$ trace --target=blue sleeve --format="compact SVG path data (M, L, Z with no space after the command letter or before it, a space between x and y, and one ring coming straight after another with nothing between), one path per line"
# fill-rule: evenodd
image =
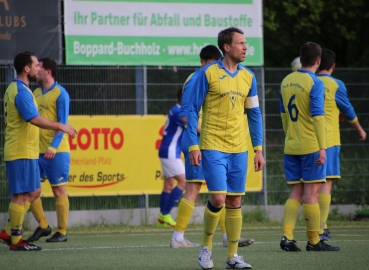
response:
M250 135L253 147L260 146L262 145L263 136L262 131L262 119L260 109L258 105L257 107L249 108L246 109L247 116L250 133ZM249 97L257 96L257 83L254 75L252 79L252 82L250 90L248 96Z
M319 116L324 116L324 86L323 82L319 79L315 78L313 87L312 88L310 94L310 105L311 113L312 117Z
M204 101L209 87L209 83L205 72L202 68L198 73L196 78L193 83L193 89L191 97L189 103L187 115L187 130L189 133L189 146L198 145L198 135L197 130L199 114L200 109Z
M185 84L183 89L181 106L180 113L179 111L179 116L180 118L188 116L187 115L188 107L189 103L193 90L194 74Z
M339 86L336 92L335 98L337 105L340 110L345 116L349 121L350 121L356 118L356 114L350 102L348 97L346 88L343 82L338 80L336 80Z
M283 103L282 95L281 94L281 90L279 90L279 95L278 93L279 99L279 108L281 113L286 113L285 110Z
M180 126L184 127L184 123L180 120L180 116L179 115L180 109L179 109L175 111L173 117L174 120L176 125L179 126Z
M59 123L66 124L68 123L69 107L69 96L67 92L62 90L59 96L56 101L56 106L58 121ZM56 149L58 149L59 146L62 139L64 135L64 132L60 132L59 135L56 131L53 140L50 145L52 147Z
M20 91L15 97L15 105L19 111L23 119L27 122L40 115L39 114L37 108L35 105L34 101L33 96L29 91L23 90L25 91Z

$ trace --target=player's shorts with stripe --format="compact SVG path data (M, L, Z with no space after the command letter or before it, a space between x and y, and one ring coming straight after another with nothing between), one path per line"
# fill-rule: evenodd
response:
M18 160L8 161L5 162L9 186L10 194L18 194L22 193L35 192L37 188L41 187L39 170L38 159L16 159Z
M45 178L45 174L51 186L65 185L68 182L70 165L70 152L61 152L55 154L54 158L50 160L47 160L44 158L44 154L40 154L39 157L40 174L40 178Z
M226 193L229 195L245 195L245 189L247 166L248 152L234 153L226 153L214 150L201 150L202 154L202 163L204 175L209 192L213 194Z
M303 155L296 155L284 154L284 168L287 184L295 184L303 182L304 183L308 183L325 182L326 176L326 172L327 160L323 165L319 166L315 164L319 156L319 152L314 152L314 153Z
M326 151L326 161L327 165L326 178L329 179L337 179L341 178L340 173L340 146L332 146L334 147L329 147Z
M176 159L174 159L160 158L161 165L162 169L162 175L166 177L173 177L179 175L185 174L185 170L183 162L180 158Z

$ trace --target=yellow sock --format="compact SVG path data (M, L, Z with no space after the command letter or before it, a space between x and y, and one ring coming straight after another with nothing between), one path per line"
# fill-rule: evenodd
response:
M212 249L212 241L213 235L216 229L217 225L219 221L220 211L218 212L211 212L208 207L205 207L204 220L204 233L203 238L202 247L206 246L210 249Z
M318 243L320 240L319 236L320 220L320 215L319 204L317 203L315 204L303 204L303 215L305 220L306 226L306 232L309 243L314 245Z
M226 208L225 219L225 224L227 233L228 249L228 259L233 258L234 254L238 254L238 242L241 234L242 224L242 213L241 208L232 209L228 208Z
M24 213L25 215L24 209L24 205L20 205L10 202L9 207L9 211L10 223L11 231L15 231L18 233L15 235L11 235L11 240L13 245L17 244L22 237L21 234L22 227L24 219Z
M284 209L283 228L283 235L289 239L289 240L293 240L294 238L293 233L295 226L298 214L298 211L300 206L300 202L296 200L292 199L288 199L286 202Z
M67 195L65 195L56 198L56 210L58 226L58 232L59 232L64 235L66 235L67 225L68 225L69 205L69 200Z
M43 209L42 202L40 197L37 198L37 199L33 201L30 208L32 212L32 213L39 224L40 227L46 229L49 225L46 219L46 217Z
M225 234L226 232L225 217L226 213L225 215L226 211L224 205L220 212L219 224L222 234Z
M25 213L27 213L30 208L31 204L29 201L25 201L24 208Z
M182 198L179 204L178 209L176 221L175 231L180 232L184 232L191 218L192 214L194 210L195 203L189 201L183 198Z
M327 220L329 213L331 201L331 195L329 194L324 193L320 193L319 198L320 216L320 229L319 234L323 234L325 228L326 230L327 228Z
M6 226L5 230L7 235L11 235L11 229L10 218L8 218L6 225Z

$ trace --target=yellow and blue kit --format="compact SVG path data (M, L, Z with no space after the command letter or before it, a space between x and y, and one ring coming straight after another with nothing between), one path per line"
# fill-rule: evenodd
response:
M29 192L33 192L40 187L39 175L37 161L39 154L39 128L31 124L29 121L38 116L37 104L28 85L19 79L14 79L7 89L4 96L5 122L5 136L4 157L6 165L10 191L13 194Z
M324 83L325 97L325 101L324 108L325 112L326 132L326 143L327 148L334 146L341 145L340 139L339 120L339 113L342 112L350 123L354 123L358 121L355 111L350 102L348 97L346 88L343 82L333 77L328 74L317 74L316 76Z
M187 119L187 124L190 136L190 151L194 149L211 150L215 150L227 153L239 153L247 151L247 130L249 129L254 150L261 150L263 137L262 130L262 120L258 102L256 78L252 71L238 63L237 70L233 74L226 70L222 63L222 57L219 60L210 64L199 70L195 81L193 95L189 105ZM198 116L201 106L203 111L200 140L200 147L197 143L197 130ZM245 107L248 121L244 121L244 117Z
M327 163L327 178L333 179L334 178L340 178L340 147L341 143L340 141L339 118L339 113L342 112L350 123L354 123L358 121L356 114L349 100L346 88L343 82L335 78L328 74L316 74L319 79L324 83L325 97L325 104L324 104L326 128Z
M262 150L262 120L258 102L256 77L250 70L239 63L234 73L229 72L222 63L223 58L208 65L198 71L192 97L190 101L187 116L187 126L190 137L189 151L201 148L203 159L203 169L208 188L210 193L227 193L233 195L242 195L245 191L248 149L247 140L247 132L250 131L253 149ZM198 114L202 106L202 119L200 141L200 146L197 141L197 132ZM245 122L245 108L249 120Z
M285 155L284 160L286 179L289 183L299 182L300 180L313 182L324 181L325 177L326 163L321 166L316 166L315 162L318 156L318 151L323 148L326 149L325 130L324 103L324 86L321 80L317 79L313 72L305 70L299 70L286 76L281 84L280 95L280 109L284 131L286 135L284 151Z
M44 177L45 173L51 185L60 185L67 182L69 175L70 153L70 148L68 139L68 135L63 132L59 133L52 130L40 129L40 158L39 158L41 177ZM52 121L64 124L68 124L69 108L69 104L70 100L67 91L56 81L49 89L45 90L41 86L36 89L33 94L38 104L40 115ZM50 160L45 160L44 157L45 150L50 150L55 153L56 153L54 159Z
M181 145L181 149L184 154L185 160L185 170L186 180L189 182L204 182L205 180L200 160L200 166L192 166L190 162L188 149L190 145L189 136L186 124L182 137ZM197 70L188 77L184 84L183 89L181 107L179 114L179 118L187 117L187 111L190 100L193 94L193 89L194 89L193 85L197 75L196 74ZM199 122L201 126L201 116L202 112L200 109L199 118ZM201 134L197 133L198 144L200 140L200 135Z

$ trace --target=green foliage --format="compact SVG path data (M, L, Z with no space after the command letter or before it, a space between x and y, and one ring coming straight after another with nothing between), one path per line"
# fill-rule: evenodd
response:
M334 207L330 213L329 212L328 222L333 221L345 221L350 219L349 215L342 213L340 213L338 207L335 208Z
M369 2L362 0L302 0L298 1L290 0L277 1L271 0L263 0L263 7L265 56L265 66L278 66L289 67L291 61L299 55L299 49L302 44L309 41L318 43L323 47L329 48L336 52L338 66L352 66L359 67L367 66L369 61L369 18Z
M268 214L264 208L260 206L256 207L256 208L249 212L244 213L243 216L243 222L246 223L253 223L268 222L269 220Z

